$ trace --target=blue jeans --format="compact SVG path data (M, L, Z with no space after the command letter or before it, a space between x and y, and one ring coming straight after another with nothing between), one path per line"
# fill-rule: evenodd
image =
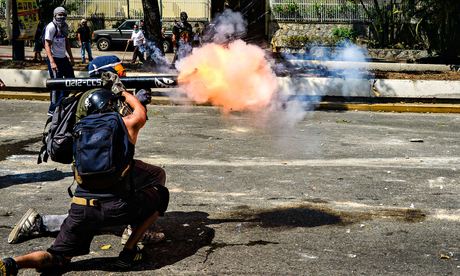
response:
M46 62L48 66L48 69L51 79L64 78L75 78L74 71L70 62L67 57L63 58L58 58L54 57L54 60L57 66L57 71L53 71L51 68L50 62L48 58L46 58ZM54 90L50 92L50 105L48 111L48 115L52 115L62 99L68 95L70 91L58 91Z
M87 53L88 51L88 60L91 61L93 60L91 48L91 42L89 41L85 42L82 42L81 45L81 53L82 61L85 62L85 49Z

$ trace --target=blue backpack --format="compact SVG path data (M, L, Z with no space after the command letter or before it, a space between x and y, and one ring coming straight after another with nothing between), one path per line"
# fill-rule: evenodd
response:
M134 147L129 141L126 127L119 113L115 112L110 113L92 114L85 117L76 123L74 130L74 144L73 148L74 166L74 175L77 183L84 188L90 190L99 190L108 188L122 180L129 170L133 159L134 151Z

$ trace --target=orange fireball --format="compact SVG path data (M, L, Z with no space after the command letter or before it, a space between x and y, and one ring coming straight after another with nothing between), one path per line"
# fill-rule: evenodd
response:
M178 81L180 86L185 92L189 98L199 103L209 102L214 105L222 107L224 112L235 111L260 111L267 107L277 89L277 82L275 74L273 73L262 49L254 45L248 44L241 40L237 40L229 44L225 47L217 44L207 44L200 48L195 48L192 54L178 62L177 67L179 71Z

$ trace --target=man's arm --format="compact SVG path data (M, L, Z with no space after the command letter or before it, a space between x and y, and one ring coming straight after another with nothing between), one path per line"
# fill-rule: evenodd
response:
M68 54L70 58L71 64L73 65L75 64L73 56L71 49L71 47L69 39L66 36L65 41L66 49Z
M52 32L52 28L48 28L48 25L45 25L45 43L44 48L45 46L45 52L50 63L50 66L53 71L55 71L57 70L57 66L52 55L51 48L53 42L52 40L56 31L57 31L55 28L53 34Z
M122 94L125 98L126 103L133 109L133 113L126 116L122 118L128 131L129 140L132 144L136 144L138 134L140 129L145 125L146 119L146 110L137 98L131 94L127 92L123 92Z
M51 50L52 41L50 40L45 40L45 51L47 56L49 60L51 69L55 71L57 70L57 66L52 55Z
M83 46L82 43L80 31L80 30L81 29L77 30L77 40L79 41L80 45L81 48Z

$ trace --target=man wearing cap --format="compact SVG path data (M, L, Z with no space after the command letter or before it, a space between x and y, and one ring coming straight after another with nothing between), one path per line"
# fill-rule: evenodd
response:
M53 21L46 26L45 33L45 44L46 60L51 78L75 78L74 71L72 67L74 64L74 59L71 50L71 46L68 39L69 29L66 22L67 12L63 7L58 7L54 9L54 16ZM57 106L64 97L68 95L68 92L62 91L50 91L50 104L48 112L48 116L52 116ZM68 56L67 58L66 52Z
M81 53L82 63L86 63L85 54L85 50L88 54L88 60L91 62L93 60L91 48L91 33L90 29L87 25L87 21L86 19L82 19L80 23L80 26L77 30L77 37L81 47Z

